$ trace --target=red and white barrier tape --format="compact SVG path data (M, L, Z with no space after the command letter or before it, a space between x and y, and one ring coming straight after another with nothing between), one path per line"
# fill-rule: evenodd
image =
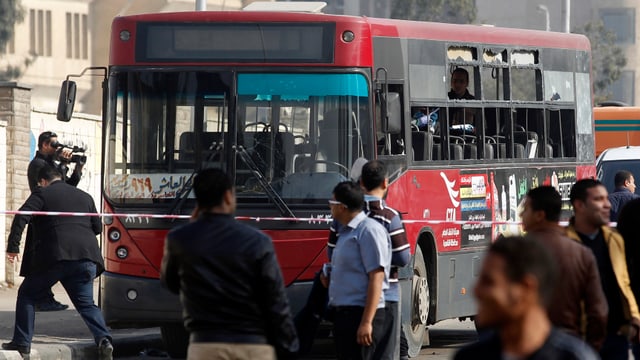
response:
M95 213L73 212L30 211L15 211L8 210L4 211L0 211L0 214L11 215L47 216L100 217L140 218L172 219L190 219L191 215L150 214L140 213ZM431 224L438 225L445 224L468 225L521 225L521 222L497 221L478 221L448 220L439 220L421 219L419 220L402 220L406 224ZM286 217L264 217L242 216L236 216L237 220L261 222L262 221L275 221L298 222L323 222L328 223L333 220L330 218L318 218L314 217L310 218ZM559 223L564 226L568 224L565 220ZM617 223L611 223L610 226L615 226Z

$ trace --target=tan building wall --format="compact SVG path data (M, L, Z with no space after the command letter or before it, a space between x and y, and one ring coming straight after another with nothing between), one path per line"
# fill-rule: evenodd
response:
M14 34L14 41L10 44L7 55L0 63L21 64L26 57L34 51L37 55L34 61L17 81L32 86L32 102L34 106L55 110L61 82L65 79L67 74L77 73L91 64L90 51L92 41L87 22L89 0L21 0L25 13L24 21L16 26ZM91 83L88 78L78 79L78 91L80 95L88 91ZM82 103L77 109L82 110Z

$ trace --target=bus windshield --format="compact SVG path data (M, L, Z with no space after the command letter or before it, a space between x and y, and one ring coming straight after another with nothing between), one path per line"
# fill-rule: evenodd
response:
M333 185L349 178L352 164L359 158L371 158L374 150L368 80L364 74L246 73L200 71L184 72L122 71L111 75L105 153L106 197L115 204L172 202L177 198L194 196L189 185L194 173L203 168L218 167L234 175L238 202L270 202L275 196L289 203L316 203L330 198Z

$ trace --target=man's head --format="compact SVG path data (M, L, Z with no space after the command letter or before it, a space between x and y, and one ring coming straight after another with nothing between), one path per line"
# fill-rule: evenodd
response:
M371 192L377 189L381 190L381 192L385 192L388 184L387 171L385 166L383 162L379 160L371 160L364 165L361 172L360 179L361 184L367 192Z
M467 70L463 68L457 67L459 68L454 69L451 76L451 88L460 98L467 91L467 87L469 83L469 74Z
M225 172L219 169L209 168L201 171L197 174L193 181L193 187L198 207L200 210L216 209L223 213L234 213L236 204L233 181Z
M528 231L548 226L548 222L557 223L560 219L562 204L561 196L554 187L548 186L540 186L529 191L525 198L523 209L520 215L522 220L522 224L525 231Z
M53 132L49 131L45 131L39 135L38 140L38 151L46 155L51 155L55 153L57 149L57 146L52 146L52 144L57 144L57 134Z
M499 328L511 323L516 322L525 314L533 309L544 309L549 302L554 290L553 286L556 274L555 264L549 251L539 242L533 239L520 236L499 238L491 245L485 258L474 291L478 306L476 321L479 326Z
M616 173L614 178L615 188L625 188L634 193L636 188L634 176L631 172L625 170L621 170Z
M610 213L611 205L608 199L608 194L605 186L600 181L593 179L580 179L572 186L569 197L574 210L576 222L595 228L609 223L610 219Z
M42 187L46 187L54 181L61 180L62 176L58 169L56 169L46 163L39 171L37 176L37 180L38 186Z
M364 203L364 194L362 188L357 183L350 181L344 181L336 185L333 191L333 199L329 201L332 217L342 224L345 225L358 213L362 210Z

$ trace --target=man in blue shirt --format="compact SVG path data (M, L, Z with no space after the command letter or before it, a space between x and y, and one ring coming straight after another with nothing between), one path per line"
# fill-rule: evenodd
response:
M353 182L347 181L338 184L333 190L333 199L329 201L332 215L341 225L339 232L340 240L329 254L332 265L331 278L329 285L329 304L335 309L334 334L338 359L373 359L374 353L383 333L385 313L385 305L383 290L387 290L391 259L391 242L387 230L375 220L371 219L362 211L364 200L363 192L359 185Z
M610 221L616 222L621 209L628 201L640 197L634 193L636 188L634 177L632 173L625 170L621 170L616 173L614 179L615 189L608 197L609 201L611 204L610 217Z

